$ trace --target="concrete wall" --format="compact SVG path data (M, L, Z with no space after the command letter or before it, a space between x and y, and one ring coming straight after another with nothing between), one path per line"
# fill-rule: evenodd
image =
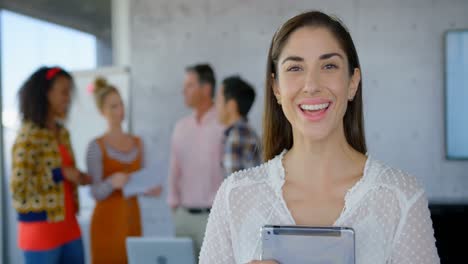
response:
M468 2L461 0L394 0L390 1L360 0L349 1L273 0L196 0L134 0L130 5L131 64L133 79L133 101L132 124L135 132L150 139L151 147L158 150L158 159L167 165L170 137L175 121L190 112L183 106L182 81L185 65L207 61L214 66L219 80L231 74L240 74L256 86L259 95L251 114L251 119L255 127L260 129L266 56L269 42L277 27L289 17L305 10L317 9L336 14L344 20L355 40L363 69L366 127L368 143L371 155L416 175L426 187L430 199L434 201L463 200L468 198L468 161L446 161L444 157L444 57L443 46L444 32L449 29L468 28Z

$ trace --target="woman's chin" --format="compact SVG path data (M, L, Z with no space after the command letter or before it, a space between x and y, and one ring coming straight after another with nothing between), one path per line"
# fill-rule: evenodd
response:
M111 126L118 126L122 124L123 120L124 119L119 119L121 118L112 120L111 121L110 123L113 125Z
M332 131L328 128L320 126L316 126L312 127L308 126L309 127L305 127L299 131L300 135L301 136L305 139L312 142L316 141L318 142L326 140L330 135Z

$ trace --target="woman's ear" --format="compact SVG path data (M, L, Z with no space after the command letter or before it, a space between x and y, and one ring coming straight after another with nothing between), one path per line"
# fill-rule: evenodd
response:
M278 85L277 80L274 73L273 72L271 77L272 79L272 86L273 92L275 96L278 103L279 104L281 104L281 97Z
M359 85L361 81L361 72L359 68L355 68L352 76L351 77L350 83L348 96L348 100L351 101L353 100L358 90Z

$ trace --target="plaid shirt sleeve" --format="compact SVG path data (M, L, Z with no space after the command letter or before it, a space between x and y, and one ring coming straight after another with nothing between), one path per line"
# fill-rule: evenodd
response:
M223 165L226 177L237 171L253 167L259 165L260 161L260 157L258 147L258 139L255 133L247 127L239 126L234 126L229 132L227 136L225 141L224 152Z

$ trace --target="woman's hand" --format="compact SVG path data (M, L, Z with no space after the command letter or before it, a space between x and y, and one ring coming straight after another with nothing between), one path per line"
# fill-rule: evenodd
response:
M118 173L114 173L111 177L111 184L114 189L122 189L128 181L129 180L129 176L127 174L120 172L116 172Z
M88 185L92 183L92 179L91 176L90 176L87 174L81 173L81 179L80 184L83 185Z
M77 169L73 167L64 167L63 169L62 167L62 172L65 179L77 185L79 185L81 181L81 172Z
M157 186L152 188L145 192L144 195L149 196L155 197L159 197L161 195L162 191L162 186L160 185Z

